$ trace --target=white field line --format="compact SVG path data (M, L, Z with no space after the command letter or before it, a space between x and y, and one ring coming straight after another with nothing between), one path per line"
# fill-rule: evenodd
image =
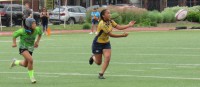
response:
M43 77L52 78L56 78L60 76L58 76L46 75L38 75L36 76Z
M190 67L195 66L195 67L200 66L200 64L182 64L168 63L129 63L125 62L127 63L123 62L110 62L110 64L114 64L127 65L169 65L182 66L186 66ZM41 60L43 61L39 60L34 60L34 62L49 63L69 63L82 64L86 64L89 62L87 61L50 61L44 60L46 61ZM13 60L11 59L9 60L0 60L0 62L10 62Z
M197 68L197 66L177 66L175 67L182 68Z
M4 43L8 42L12 42L12 40L4 40L6 41L2 40L0 41L1 43L6 42ZM18 42L19 42L19 40L15 41Z
M166 70L170 68L152 68L150 69L157 70Z
M128 71L132 71L141 72L146 70L130 70Z
M27 79L29 78L25 78L13 77L8 77L8 78L16 80L23 79Z
M135 55L138 56L136 55L143 56L185 56L192 57L190 56L195 57L200 57L200 55L192 55L188 54L190 55L186 54L150 54L142 53L144 54L138 53L140 54L134 53L136 54L113 54L116 55L122 55L131 56ZM48 55L46 54L50 55L61 54L63 55L62 51L61 53L51 52L53 53L48 52L50 53L39 52L41 53L37 52L33 52L36 53L38 55ZM73 53L67 52L63 54L68 54L81 55L85 55L92 54L88 52L86 53ZM16 53L18 52L0 52L2 55L2 53L7 54Z
M124 75L120 74L122 75L107 75L105 76L119 77L133 77L146 78L150 78L165 79L169 79L184 80L200 80L200 78L196 78L184 77L175 77L161 76L148 76L134 75ZM51 73L39 72L35 72L36 74L41 75L60 75L64 76L62 75L71 76L97 76L97 74L88 74L74 73ZM27 74L27 72L0 72L0 74Z

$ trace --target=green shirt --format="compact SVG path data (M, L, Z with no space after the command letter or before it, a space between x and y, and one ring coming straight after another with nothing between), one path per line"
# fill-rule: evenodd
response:
M30 34L30 35L25 32L25 29L22 28L18 30L13 33L13 38L16 38L20 36L19 48L22 49L27 49L29 51L33 52L34 48L34 46L35 40L37 35L41 35L42 33L41 29L38 27L37 26L33 34Z

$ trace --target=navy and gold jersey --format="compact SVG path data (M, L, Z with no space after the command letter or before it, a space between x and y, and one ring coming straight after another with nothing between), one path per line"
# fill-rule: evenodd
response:
M117 25L117 23L115 21L111 20L107 22L105 22L102 20L101 20L98 25L97 29L98 35L96 37L97 42L100 43L108 43L109 41L109 37L108 33L112 31L113 27L116 27Z

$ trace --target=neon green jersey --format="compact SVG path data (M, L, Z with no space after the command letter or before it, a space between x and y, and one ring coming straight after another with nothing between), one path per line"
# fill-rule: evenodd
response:
M25 29L22 28L18 30L13 33L13 38L16 38L20 36L19 48L22 49L27 49L29 51L33 52L34 48L34 46L35 40L37 35L41 35L42 33L41 29L38 27L37 26L33 34L30 35L25 32Z

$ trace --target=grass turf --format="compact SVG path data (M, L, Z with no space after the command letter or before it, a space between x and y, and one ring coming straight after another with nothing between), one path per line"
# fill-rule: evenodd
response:
M18 48L11 48L11 37L0 37L0 87L65 87L100 87L104 86L111 87L200 87L200 66L199 62L200 38L200 31L193 30L195 31L179 31L145 32L130 32L128 38L111 38L112 52L112 56L110 64L105 75L106 79L102 80L97 79L98 73L100 70L100 66L94 65L89 65L88 60L91 54L91 43L95 35L90 35L87 33L74 34L58 35L54 35L50 37L44 36L39 44L39 48L35 50L33 56L34 60L35 76L37 83L33 85L30 83L26 69L21 67L14 67L13 69L9 69L9 65L13 57L19 59L23 59L18 53Z

